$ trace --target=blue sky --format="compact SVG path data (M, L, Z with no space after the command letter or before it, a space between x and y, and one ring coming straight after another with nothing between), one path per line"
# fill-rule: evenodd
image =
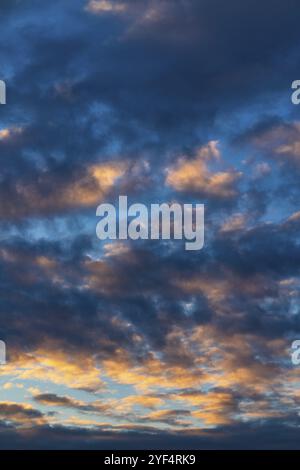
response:
M291 363L291 343L299 337L300 123L298 106L291 104L291 83L299 78L300 12L297 0L259 0L217 0L136 0L51 0L14 0L0 2L0 78L7 83L7 104L0 107L0 338L6 342L9 360L0 370L0 448L66 449L183 448L299 448L299 369ZM101 202L116 203L123 193L130 201L143 203L172 202L205 204L205 247L199 252L186 252L181 243L154 240L102 242L96 238L96 208Z

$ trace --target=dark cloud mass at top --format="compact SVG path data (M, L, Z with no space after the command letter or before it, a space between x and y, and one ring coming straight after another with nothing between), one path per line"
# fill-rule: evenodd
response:
M7 343L8 364L0 369L0 448L92 448L299 448L299 369L291 364L290 345L300 334L299 312L300 212L299 200L300 128L299 109L291 103L291 82L299 77L300 17L299 0L173 0L72 0L17 0L0 2L0 78L7 82L7 105L0 107L0 338ZM169 201L206 203L205 248L191 255L180 243L156 241L103 243L96 239L96 206L102 202L115 202L119 194L127 194L130 200L147 203Z

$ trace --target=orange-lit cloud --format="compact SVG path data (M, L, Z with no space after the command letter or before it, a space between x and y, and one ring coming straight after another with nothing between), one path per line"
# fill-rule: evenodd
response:
M188 159L185 157L180 158L178 162L172 167L168 169L167 173L166 184L179 191L186 191L199 192L207 196L222 198L230 198L236 195L236 185L242 174L234 170L214 172L208 169L208 162L212 159L221 157L217 146L217 142L211 141L205 146L200 148L194 159Z
M102 388L103 384L100 376L100 372L95 363L92 357L88 357L82 352L74 353L73 355L69 355L59 350L55 350L54 344L52 349L39 349L31 353L14 357L1 371L1 375L8 375L16 378L19 380L39 380L43 382L47 382L64 385L74 389L97 390Z
M113 163L102 163L89 166L85 171L75 174L67 181L62 181L55 175L46 172L42 174L38 180L33 182L20 181L16 183L14 196L17 200L13 201L8 200L2 209L2 215L6 217L15 217L28 215L45 214L89 207L93 207L102 202L104 197L108 195L116 183L126 172L126 163L122 162L115 162Z
M113 13L118 13L122 12L126 10L126 4L118 1L110 0L90 0L86 8L89 12L96 14Z

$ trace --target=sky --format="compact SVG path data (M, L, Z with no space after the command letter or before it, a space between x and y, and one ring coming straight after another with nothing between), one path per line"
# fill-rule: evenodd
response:
M0 0L0 78L7 84L7 104L0 107L0 340L7 344L7 364L0 366L0 449L299 449L300 367L291 362L291 343L300 338L300 107L291 103L291 83L300 78L300 12L298 0L43 0ZM128 201L146 204L166 202L205 204L205 243L202 250L190 252L177 240L99 240L96 235L96 207L102 203L116 204L119 195L128 195Z

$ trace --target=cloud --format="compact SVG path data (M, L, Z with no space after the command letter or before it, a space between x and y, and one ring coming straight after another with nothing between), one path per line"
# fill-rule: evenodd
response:
M83 402L69 397L63 396L59 396L55 394L49 393L42 394L38 394L33 397L35 401L44 405L58 407L70 408L76 410L83 412L90 412L104 414L108 407L98 402L95 402L87 404Z
M0 130L0 141L9 140L11 140L18 137L22 132L23 131L22 128L5 128Z
M241 214L235 214L231 216L229 220L226 220L223 224L221 228L221 232L230 232L245 229L245 226L247 222L247 218L245 214L239 213Z
M22 380L39 380L45 382L47 381L56 384L63 384L75 389L90 390L97 390L101 389L103 383L100 377L100 372L91 357L84 357L83 353L79 351L71 357L65 354L61 351L52 349L37 350L29 354L15 357L14 360L5 367L5 373Z
M166 180L166 184L178 191L184 191L197 193L207 197L218 198L231 198L237 195L237 191L236 184L243 174L234 170L217 172L210 171L207 164L212 158L219 158L220 154L215 141L211 141L205 146L199 149L196 156L193 160L189 160L183 157L173 167L169 168Z
M177 426L184 427L189 425L189 422L184 419L190 416L190 411L177 409L173 409L171 410L166 410L154 411L147 415L145 418L146 421L161 423L167 424L173 426Z
M125 173L125 164L122 162L118 163L112 163L93 165L89 167L83 172L76 174L68 181L61 180L59 175L55 175L48 173L39 176L38 180L33 182L18 181L14 187L3 187L4 194L10 193L10 197L2 206L1 210L3 218L13 219L23 217L32 217L62 212L68 210L92 207L96 207L111 190L116 182Z
M290 177L287 183L284 178L281 182L281 191L290 192L297 186L293 181L295 171L298 173L300 161L300 124L297 120L292 121L275 119L271 120L262 121L257 123L251 128L246 131L239 138L240 143L249 145L264 156L264 158L268 158L270 163L264 162L257 165L255 171L257 177L261 177L270 174L272 170L271 163L275 163L282 176L283 171ZM284 191L284 185L288 187Z
M123 12L126 8L126 4L121 2L116 1L100 0L90 0L86 8L89 12L96 14L110 13L113 12L113 13L118 12Z
M9 93L7 106L3 109L0 134L0 190L1 240L0 263L0 337L7 342L8 362L0 371L3 382L0 430L1 448L106 448L207 448L299 448L298 416L299 400L297 370L290 365L290 343L299 333L299 126L296 109L290 104L290 80L300 71L296 46L300 40L298 0L244 1L242 9L239 1L104 1L40 2L29 0L25 2L1 2L1 58ZM96 205L123 193L145 204L166 200L194 203L196 197L207 204L205 249L190 256L178 242L100 243L94 235ZM7 401L12 392L20 402ZM24 388L12 388L16 382Z
M36 425L40 425L45 424L45 417L40 411L36 410L27 404L22 404L11 402L0 402L0 419L7 423L11 423L18 427L20 426L22 427Z

